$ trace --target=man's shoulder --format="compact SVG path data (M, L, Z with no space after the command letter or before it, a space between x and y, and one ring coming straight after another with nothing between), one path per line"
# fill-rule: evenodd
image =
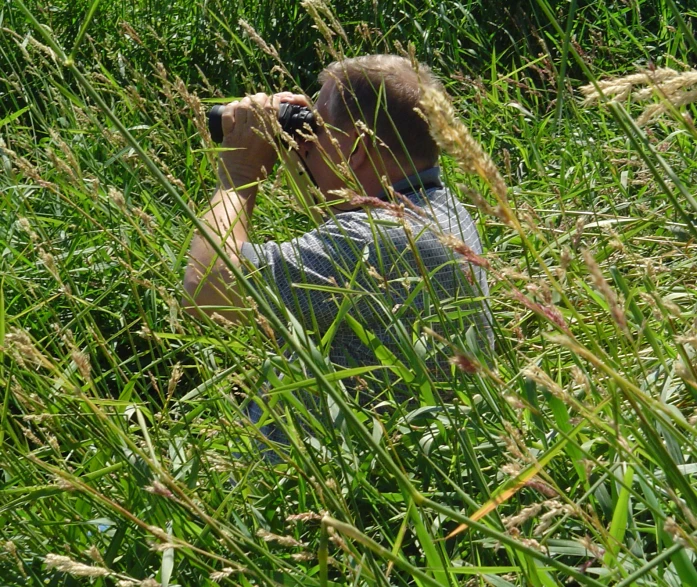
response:
M326 236L335 236L358 237L362 235L368 237L372 235L371 227L376 218L383 215L379 213L375 214L362 209L338 213L333 215L315 229L310 231L306 234L322 238Z

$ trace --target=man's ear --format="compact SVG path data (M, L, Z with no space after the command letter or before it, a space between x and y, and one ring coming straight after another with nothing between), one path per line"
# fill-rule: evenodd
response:
M356 138L351 151L347 159L348 164L354 173L360 169L365 164L368 159L368 154L363 134L362 133L356 137Z

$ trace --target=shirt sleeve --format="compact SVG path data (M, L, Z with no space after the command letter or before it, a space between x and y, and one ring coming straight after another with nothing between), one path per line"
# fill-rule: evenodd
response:
M284 315L284 308L291 312L307 330L325 329L336 316L339 301L327 288L342 287L351 280L352 274L372 240L368 224L360 219L361 213L343 213L320 227L292 240L280 243L273 241L262 244L242 243L241 254L252 266L248 276L254 280L279 315ZM267 294L273 293L277 303Z

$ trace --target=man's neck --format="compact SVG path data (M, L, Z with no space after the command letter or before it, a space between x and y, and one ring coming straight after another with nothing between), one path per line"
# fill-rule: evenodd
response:
M404 194L408 194L443 186L440 175L440 168L436 166L432 166L418 171L406 177L402 176L400 179L391 182L389 187L396 192ZM388 194L388 189L383 186L380 192L376 197L383 199L387 198Z
M414 162L408 163L402 163L393 158L386 162L383 158L380 166L372 166L364 170L363 177L357 177L364 189L366 195L370 197L383 197L388 188L401 183L410 178L418 178L420 174L433 166L431 165Z

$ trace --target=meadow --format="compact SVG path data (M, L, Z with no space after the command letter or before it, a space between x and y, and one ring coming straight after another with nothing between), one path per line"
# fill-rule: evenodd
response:
M697 585L697 261L697 9L690 0L567 0L378 2L163 0L11 0L0 5L0 585L188 586L255 585L667 586ZM314 95L321 66L336 58L376 52L409 53L434 67L454 104L431 113L433 121L453 132L442 170L476 219L485 246L497 351L492 365L468 352L458 307L447 307L416 326L410 345L435 334L433 322L447 322L454 335L441 341L453 364L434 376L416 351L409 365L375 345L375 365L341 370L325 361L327 342L279 318L251 282L253 326L234 326L221 319L194 319L180 305L188 247L215 185L216 150L206 131L206 109L250 92L290 89ZM281 169L263 184L255 217L255 239L287 240L314 225L296 204L289 180ZM462 146L473 136L501 172L496 178L471 165ZM382 387L381 406L364 405L348 391L348 380ZM390 386L395 379L415 397L415 405L401 406ZM289 444L274 443L260 428L271 421L285 433ZM260 404L263 420L253 424L247 414L250 401ZM320 399L321 416L301 399L308 391ZM354 295L349 284L335 292L340 302Z

